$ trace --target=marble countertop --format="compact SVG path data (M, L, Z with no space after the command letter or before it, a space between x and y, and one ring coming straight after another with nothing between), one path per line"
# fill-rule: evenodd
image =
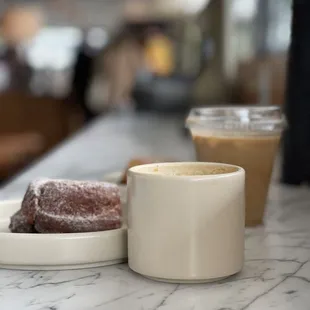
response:
M286 310L310 310L310 189L285 187L278 184L275 175L270 190L265 227L246 230L246 261L242 272L236 276L217 283L194 285L179 285L156 283L132 273L125 264L93 269L66 271L52 271L48 272L0 270L0 310L83 310L102 309L117 310L123 309L144 310L264 310L269 309ZM104 174L122 169L131 157L147 155L165 156L188 161L194 156L190 141L182 134L182 120L156 117L123 115L112 115L99 120L79 133L0 190L1 199L21 198L29 181L39 176L82 179L101 179Z

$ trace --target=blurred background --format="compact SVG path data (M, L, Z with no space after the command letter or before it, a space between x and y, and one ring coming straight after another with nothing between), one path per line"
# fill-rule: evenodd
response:
M0 5L0 181L6 181L19 171L66 139L99 115L103 115L111 109L132 109L138 113L145 110L154 113L185 113L193 106L224 103L241 104L271 104L282 105L284 101L286 59L290 36L291 0L285 0L122 0L71 0L21 1L5 0Z

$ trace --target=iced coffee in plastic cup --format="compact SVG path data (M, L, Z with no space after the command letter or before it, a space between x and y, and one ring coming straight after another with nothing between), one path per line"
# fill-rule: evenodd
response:
M196 151L197 161L226 163L243 167L246 172L246 226L256 226L263 222L264 213L273 166L276 155L278 151L280 138L285 122L284 117L279 107L275 106L270 106L266 107L260 106L247 106L243 107L218 107L196 108L191 111L187 119L187 125L191 131Z

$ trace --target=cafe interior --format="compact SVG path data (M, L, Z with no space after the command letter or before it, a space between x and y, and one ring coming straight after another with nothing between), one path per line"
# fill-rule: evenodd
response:
M166 51L151 59L162 57L162 70L149 66L136 78L129 101L136 111L147 111L151 113L187 113L191 107L230 103L238 105L254 104L261 105L270 104L282 106L284 102L287 50L289 44L291 11L289 1L276 0L270 1L244 0L146 1L51 0L47 1L5 1L0 5L1 27L0 56L0 100L1 104L0 123L0 182L6 182L27 167L68 139L97 117L101 117L125 104L109 104L107 97L101 57L122 27L132 28L135 35L147 28L160 31L165 40L163 45Z
M310 110L309 106L310 86L310 1L302 0L0 0L0 310L266 310L309 310L310 258Z

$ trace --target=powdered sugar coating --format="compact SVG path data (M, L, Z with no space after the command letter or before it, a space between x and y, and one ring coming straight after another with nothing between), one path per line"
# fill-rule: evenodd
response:
M27 233L34 233L36 232L33 225L29 224L27 220L27 218L23 213L21 208L19 211L15 213L13 217L11 218L11 222L9 228L12 232Z
M35 232L34 224L35 218L36 213L38 209L38 203L40 194L40 190L43 185L49 180L47 179L40 179L30 183L25 194L24 198L22 202L21 209L15 214L11 218L11 222L9 228L12 232L25 233Z
M40 179L30 184L24 198L21 211L22 215L27 219L26 223L33 226L36 231L43 233L62 233L81 232L100 231L119 228L121 225L121 208L119 188L114 184L101 182L58 180ZM17 221L25 220L16 214L12 218L10 227L13 232L20 232L15 229Z

